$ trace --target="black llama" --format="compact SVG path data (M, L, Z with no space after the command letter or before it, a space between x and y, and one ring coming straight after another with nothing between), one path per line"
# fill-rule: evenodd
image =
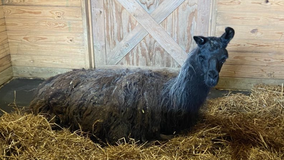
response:
M93 139L102 142L114 143L121 138L133 138L142 142L153 139L160 139L162 135L172 135L180 131L191 127L198 113L199 109L205 101L209 91L213 87L218 83L221 67L228 57L228 53L226 49L227 45L234 36L234 29L227 27L224 34L220 37L209 37L195 36L193 37L198 47L189 54L178 75L175 75L166 71L156 71L136 69L132 70L105 70L101 69L93 70L76 70L50 78L41 84L38 89L35 97L29 106L35 114L44 114L48 118L53 120L63 127L70 127L71 130L81 129L89 133Z

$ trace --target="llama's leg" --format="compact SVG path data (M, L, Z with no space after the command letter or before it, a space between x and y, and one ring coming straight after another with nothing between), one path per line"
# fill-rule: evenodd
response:
M111 144L116 142L121 139L125 138L126 141L128 141L130 136L131 136L129 132L130 130L130 126L127 124L123 122L117 122L119 123L115 123L114 122L113 127L111 127L107 135L107 140L108 138L109 143L111 143Z

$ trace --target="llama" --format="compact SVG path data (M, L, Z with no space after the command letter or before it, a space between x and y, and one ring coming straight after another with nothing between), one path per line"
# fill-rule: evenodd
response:
M68 127L72 130L82 129L82 130L90 133L95 141L114 143L121 138L133 138L142 142L155 139L161 139L165 135L171 135L190 128L194 124L200 108L205 101L210 89L218 83L221 67L228 57L228 53L226 49L227 45L234 36L234 29L227 27L224 34L220 37L212 37L194 36L193 38L197 44L197 48L191 52L177 75L166 71L156 71L137 69L132 70L128 69L114 70L107 69L85 70L86 69L75 70L49 78L39 86L35 97L30 104L30 108L34 114L44 114L47 118L51 119L62 127Z

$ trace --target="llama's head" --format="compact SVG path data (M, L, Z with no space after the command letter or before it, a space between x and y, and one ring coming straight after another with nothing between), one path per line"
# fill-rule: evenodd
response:
M233 28L227 27L224 34L220 37L209 37L195 36L193 37L199 48L199 50L196 61L197 61L197 64L201 70L204 77L204 81L207 86L209 87L213 87L218 84L219 77L219 73L224 63L228 57L228 53L226 49L227 46L230 41L234 36L235 33Z

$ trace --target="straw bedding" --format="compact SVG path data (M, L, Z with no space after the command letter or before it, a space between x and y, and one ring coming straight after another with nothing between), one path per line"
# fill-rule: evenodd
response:
M52 130L55 124L49 122L42 116L29 114L18 111L10 114L6 113L0 117L0 159L147 159L206 159L210 160L219 159L277 159L284 159L284 99L283 86L273 86L257 85L251 91L249 96L241 94L234 94L211 100L202 108L200 121L191 131L181 134L174 138L168 141L155 141L142 144L138 142L132 141L125 143L123 139L117 142L117 145L112 145L102 146L93 142L82 132L78 131L71 133L68 129L56 130Z

